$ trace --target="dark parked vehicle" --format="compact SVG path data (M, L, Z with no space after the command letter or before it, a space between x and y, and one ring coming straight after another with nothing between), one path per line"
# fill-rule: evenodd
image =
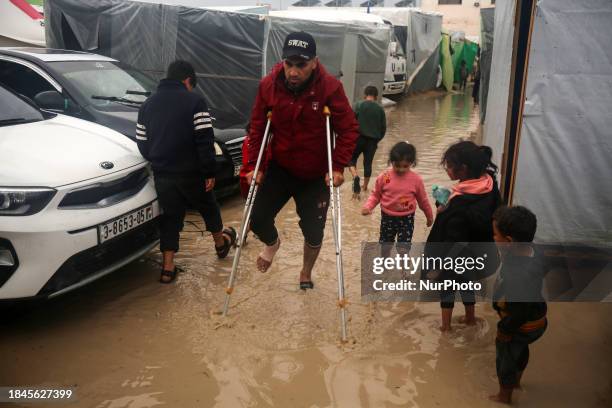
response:
M119 132L135 141L137 115L140 104L156 89L157 83L145 74L108 57L83 52L38 48L0 48L0 82L20 94L29 98L43 109L62 113L101 124ZM217 180L215 189L219 195L226 195L238 188L238 175L242 159L242 144L245 134L244 129L214 129L216 142Z

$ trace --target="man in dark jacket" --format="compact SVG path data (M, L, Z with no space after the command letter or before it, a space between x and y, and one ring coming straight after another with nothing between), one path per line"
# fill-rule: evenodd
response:
M144 157L151 162L159 201L163 212L160 221L161 238L160 249L163 254L163 264L160 281L166 283L172 282L177 275L173 257L179 248L179 233L182 227L187 206L198 210L204 219L207 230L212 232L218 258L226 257L231 246L235 241L235 232L232 228L224 230L219 208L212 189L215 183L215 162L214 137L211 120L206 103L202 97L195 93L191 92L196 85L196 76L193 67L186 61L176 61L169 65L166 79L161 79L157 92L142 105L139 112L136 137L139 150Z
M252 230L266 246L257 260L258 269L265 273L281 243L273 220L290 198L294 199L300 220L299 224L304 236L304 262L300 277L300 289L313 288L311 272L320 250L329 202L329 179L327 157L326 118L323 112L325 106L330 108L332 126L337 136L335 147L332 153L333 171L331 179L335 186L339 186L344 182L343 171L351 157L358 135L358 125L340 82L326 71L316 56L316 45L312 36L304 32L294 32L286 37L283 49L283 61L275 66L270 74L261 81L252 112L248 151L249 164L255 166L267 119L267 112L271 111L271 132L273 136L270 146L269 159L265 165L265 179L260 173L256 181L263 183L254 203L251 225ZM252 172L247 179L252 180Z

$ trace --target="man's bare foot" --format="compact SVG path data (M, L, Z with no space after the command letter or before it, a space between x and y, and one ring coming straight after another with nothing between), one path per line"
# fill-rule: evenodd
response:
M266 245L263 250L259 255L256 262L258 270L263 273L267 272L267 271L271 265L273 259L280 246L280 240L278 237L276 243L270 246Z

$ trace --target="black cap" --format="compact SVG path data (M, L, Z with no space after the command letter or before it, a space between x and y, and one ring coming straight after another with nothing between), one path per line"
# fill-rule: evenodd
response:
M302 31L300 32L295 32L288 34L284 42L282 53L282 58L284 59L292 57L298 57L309 60L316 56L316 44L314 38L308 33Z

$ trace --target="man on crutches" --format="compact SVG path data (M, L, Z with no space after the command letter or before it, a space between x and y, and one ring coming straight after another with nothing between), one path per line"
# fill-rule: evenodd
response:
M341 83L326 71L316 56L316 45L312 36L304 32L293 32L286 37L283 48L283 61L275 66L269 75L261 81L252 113L248 150L249 163L254 167L258 158L268 118L271 111L270 132L273 136L268 147L267 162L262 163L256 181L260 186L251 212L251 229L265 245L257 260L257 267L262 272L267 272L281 244L275 224L275 217L290 198L294 199L304 240L303 268L300 272L299 285L302 290L314 288L311 273L321 247L330 198L329 178L337 188L344 182L343 172L351 157L358 135L358 125ZM327 105L329 109L333 129L337 136L331 156L332 174L330 178L328 163L328 139L324 109Z

